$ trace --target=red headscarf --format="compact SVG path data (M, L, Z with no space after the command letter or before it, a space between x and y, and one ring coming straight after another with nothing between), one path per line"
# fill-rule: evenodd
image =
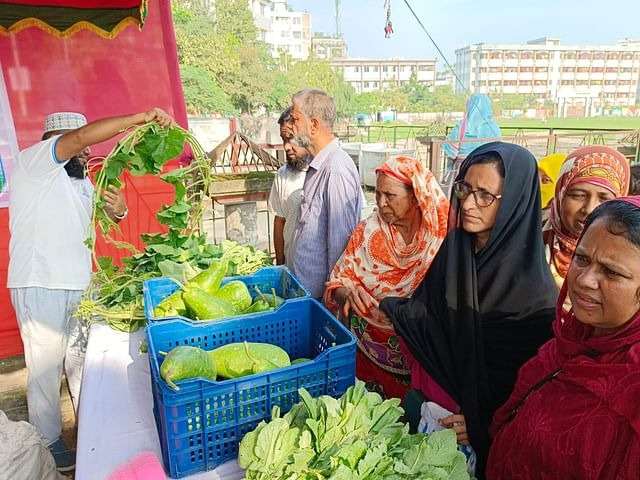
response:
M640 478L640 409L638 401L640 397L640 312L621 329L609 335L593 336L593 327L580 322L571 311L563 309L568 287L564 284L557 305L557 318L554 324L555 337L541 348L537 356L523 366L511 397L495 414L492 429L494 440L487 469L487 478L498 480L516 477L524 479L545 478L545 474L553 472L552 478L611 479ZM640 216L640 196L622 199L637 207Z
M555 196L551 203L550 210L549 224L545 227L545 239L551 250L551 262L561 277L565 277L575 250L578 238L567 231L562 222L561 211L566 192L577 183L586 183L602 187L610 191L616 197L621 197L628 193L630 178L630 171L627 159L621 153L614 149L603 145L594 145L576 149L567 157L562 166L558 180L556 184Z

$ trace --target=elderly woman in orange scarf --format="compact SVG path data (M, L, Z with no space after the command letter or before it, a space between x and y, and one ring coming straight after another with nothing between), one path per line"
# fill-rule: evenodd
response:
M550 205L549 219L544 229L544 237L551 270L558 286L562 286L587 217L596 207L608 200L624 196L628 193L630 178L629 164L625 157L615 149L600 144L576 149L566 159L561 167L559 179L556 184L555 196Z
M393 327L387 318L380 315L377 302L387 296L410 296L423 279L447 232L448 202L433 174L414 158L396 157L377 168L376 202L378 207L370 216L356 227L344 252L331 273L324 299L329 308L340 313L358 340L359 351L357 357L356 376L387 397L403 397L409 387L409 372Z

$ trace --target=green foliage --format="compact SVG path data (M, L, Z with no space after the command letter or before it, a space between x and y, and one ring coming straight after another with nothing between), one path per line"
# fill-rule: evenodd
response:
M452 430L444 430L430 434L408 434L408 427L399 421L403 413L399 399L382 400L378 394L367 392L362 381L349 388L340 400L325 395L315 399L304 389L299 390L301 401L282 417L278 407L274 407L270 423L261 422L255 430L246 434L239 446L238 464L245 469L246 480L416 480L420 479L469 480L465 456L457 450L456 435Z
M218 113L228 115L235 114L237 110L231 99L214 80L210 73L201 67L190 65L184 65L181 69L181 74L185 98L189 112L196 114L205 114Z
M491 95L495 112L499 115L504 110L524 110L538 106L535 96L520 94L503 94L499 95Z

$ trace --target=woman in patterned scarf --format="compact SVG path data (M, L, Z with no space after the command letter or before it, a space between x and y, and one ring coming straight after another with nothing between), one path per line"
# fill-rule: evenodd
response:
M378 209L356 227L344 252L331 273L324 298L327 306L341 315L358 339L357 377L388 397L402 397L409 387L409 372L392 325L378 310L378 301L389 295L401 297L410 296L423 279L446 234L449 203L432 173L416 160L408 157L396 157L377 168L376 202Z
M607 146L594 145L579 148L572 152L563 163L557 183L555 196L551 203L549 219L544 229L544 238L551 270L559 287L564 282L578 239L582 232L587 216L598 206L605 201L624 196L628 193L630 174L628 162L620 152Z

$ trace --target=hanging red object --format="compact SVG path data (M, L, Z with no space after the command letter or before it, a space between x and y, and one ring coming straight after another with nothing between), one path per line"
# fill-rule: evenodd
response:
M385 34L385 38L388 38L394 33L392 24L391 19L391 0L385 0L384 9L385 7L386 13L386 21L384 30Z
M0 33L5 34L17 32L30 27L37 27L53 35L61 37L67 37L81 30L90 30L105 38L114 38L126 27L133 24L141 28L147 15L147 0L0 0Z

